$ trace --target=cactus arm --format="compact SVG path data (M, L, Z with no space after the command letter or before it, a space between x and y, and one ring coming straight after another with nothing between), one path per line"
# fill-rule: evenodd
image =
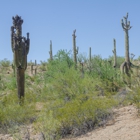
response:
M29 53L30 45L29 33L27 33L27 34L26 47L26 54L28 54Z
M77 47L76 50L76 54L78 54L79 47Z

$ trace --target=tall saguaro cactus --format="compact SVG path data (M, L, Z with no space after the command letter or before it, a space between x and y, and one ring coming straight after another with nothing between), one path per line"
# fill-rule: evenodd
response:
M91 61L91 47L89 47L89 71L91 74L91 69L92 67L91 64L92 66Z
M22 27L23 21L20 16L16 15L15 17L12 17L13 21L13 26L11 26L11 44L12 50L14 57L14 64L16 68L16 72L17 82L18 95L19 99L23 98L24 96L24 83L25 81L24 74L27 67L27 55L29 51L30 41L29 37L29 33L27 33L27 38L22 36Z
M130 21L127 21L128 17L128 12L127 14L124 18L124 21L122 18L121 23L122 27L125 33L125 61L121 66L121 70L122 72L127 74L128 75L129 75L129 71L131 66L131 64L129 56L129 37L128 32L131 28L130 23Z
M112 50L112 51L114 55L114 62L113 67L115 68L117 66L117 62L116 49L116 41L117 40L113 39L114 46L114 50Z
M50 60L53 60L52 47L52 41L50 39L50 51L49 52L50 56Z
M35 75L37 74L37 63L36 59L34 65L32 62L31 67L31 73L33 76L33 70Z
M76 34L76 28L73 32L72 37L73 35L73 58L75 65L75 69L77 65L77 58L78 50L78 46L76 49L76 37L75 32Z

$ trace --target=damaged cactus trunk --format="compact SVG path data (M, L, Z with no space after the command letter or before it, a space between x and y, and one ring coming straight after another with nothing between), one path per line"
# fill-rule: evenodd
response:
M25 89L24 91L25 76L24 76L26 68L27 68L27 55L29 51L30 40L29 37L29 33L27 33L27 38L22 36L22 26L23 20L17 15L11 19L13 19L13 26L11 28L11 45L14 57L14 65L16 69L17 86L18 95L19 99L25 98L24 97L24 93Z
M24 86L25 78L24 74L25 70L21 68L17 68L17 76L16 74L17 78L17 83L18 91L18 95L19 99L23 98L24 96Z

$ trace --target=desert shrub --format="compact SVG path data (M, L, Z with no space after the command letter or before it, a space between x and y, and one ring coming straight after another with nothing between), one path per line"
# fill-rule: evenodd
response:
M5 85L8 90L15 90L13 89L17 88L16 80L15 77L11 77L7 78L7 81Z
M39 74L31 76L25 73L25 94L24 105L20 107L19 102L17 95L16 82L16 78L9 75L5 77L1 74L0 85L0 93L4 94L4 96L0 96L0 127L6 126L25 124L29 123L33 123L37 131L44 134L46 139L59 139L68 135L79 135L85 133L90 130L96 127L104 125L104 124L111 115L111 110L118 102L114 96L119 88L124 86L121 79L119 75L120 74L118 68L114 69L110 64L107 59L102 59L99 55L92 57L90 68L87 60L85 56L81 55L78 56L79 62L85 62L84 69L84 75L82 78L79 70L80 68L79 64L77 70L74 67L74 63L71 57L71 51L61 50L53 57L53 61L41 62L42 70ZM139 96L135 95L130 97L131 101L136 103L139 108ZM44 73L43 70L47 70ZM137 85L139 88L139 83Z
M104 89L108 91L109 92L117 91L119 88L123 86L123 82L121 78L121 74L119 70L120 69L115 68L117 69L113 68L113 67L108 61L108 59L103 59L99 56L95 56L92 58L91 65L91 69L92 69L89 74L94 78L99 78L102 82L102 83L100 87L102 89Z
M117 65L116 68L120 68L121 64L125 61L125 58L121 56L117 56L117 60L115 61L117 61ZM112 66L113 66L114 60L114 56L109 56L108 60L110 61Z
M114 100L112 99L103 98L99 98L99 97L95 99L91 97L87 98L87 96L83 95L85 96L82 95L69 102L65 103L61 101L58 102L58 100L53 103L51 108L48 108L46 104L46 108L40 116L39 115L37 126L39 126L38 129L39 129L45 134L46 138L54 137L51 139L54 139L60 137L64 137L69 134L70 135L78 135L82 134L99 125L99 124L104 125L103 121L104 122L108 120L107 119L110 115L110 109L116 104ZM49 118L49 120L47 119L45 118Z
M0 126L4 126L5 125L9 127L16 124L22 124L26 122L28 122L29 123L34 116L33 113L35 108L33 104L29 104L29 99L27 100L26 99L23 106L20 106L18 103L19 101L17 97L16 90L9 92L9 94L0 99L0 124L1 124ZM28 106L29 105L29 106L30 107L26 107ZM29 98L29 95L28 97Z
M27 61L27 65L30 66L34 64L31 59L28 63Z
M132 88L131 93L131 98L129 100L132 102L130 103L134 103L138 109L139 115L140 113L140 92L139 85L135 84Z
M4 91L6 89L7 79L5 78L1 75L0 76L0 92L1 90Z
M46 71L47 69L47 62L45 61L40 61L40 64L39 69L42 71Z
M49 61L48 65L47 66L47 71L44 76L45 76L45 78L49 83L51 80L55 80L57 76L58 78L60 73L60 75L65 73L69 68L73 67L73 62L71 58L70 57L70 52L68 52L64 50L60 50L54 57L53 61Z
M11 62L5 58L5 59L0 61L0 66L5 67L9 67L11 64Z

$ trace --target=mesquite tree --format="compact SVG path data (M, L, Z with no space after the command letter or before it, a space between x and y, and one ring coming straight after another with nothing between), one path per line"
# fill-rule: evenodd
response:
M76 49L76 37L75 32L76 34L76 28L73 32L72 37L73 35L73 58L75 65L75 69L77 65L77 58L78 50L78 46Z
M27 55L29 51L30 40L29 37L29 33L27 33L27 38L22 36L22 27L23 21L20 16L16 15L15 17L12 17L13 21L13 26L11 26L11 46L14 58L14 65L16 68L17 87L18 91L18 95L19 99L23 98L24 96L24 85L25 79L24 74L27 67Z
M114 62L113 67L115 68L117 66L117 62L116 49L116 40L114 39L113 38L114 48L112 51L114 55Z

